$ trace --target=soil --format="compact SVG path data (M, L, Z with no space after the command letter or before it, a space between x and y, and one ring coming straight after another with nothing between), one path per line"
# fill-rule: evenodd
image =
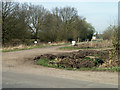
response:
M63 54L59 54L57 55L47 54L41 55L37 57L36 56L34 60L37 61L41 59L47 59L49 60L49 64L56 65L59 67L60 66L66 68L78 68L76 69L83 68L87 68L98 67L104 63L106 59L107 61L109 58L109 51L112 51L110 50L97 51L95 50L78 50L80 51ZM52 60L54 61L51 61Z

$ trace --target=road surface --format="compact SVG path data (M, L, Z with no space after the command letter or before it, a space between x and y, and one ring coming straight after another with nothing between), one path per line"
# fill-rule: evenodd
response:
M10 52L4 52L3 55L3 71L2 84L3 88L118 88L118 73L116 72L104 72L86 71L74 71L66 70L51 68L35 65L33 58L34 58L39 55L48 53L52 54L56 54L61 53L72 52L70 51L64 51L58 50L59 46L55 46L53 47L43 48L20 51Z
M118 86L116 85L109 84L99 83L87 81L78 80L68 79L57 77L55 77L47 75L34 75L34 73L32 74L27 74L19 73L11 72L7 71L9 72L3 72L3 89L4 87L7 88L109 88L107 87L111 88L115 88Z

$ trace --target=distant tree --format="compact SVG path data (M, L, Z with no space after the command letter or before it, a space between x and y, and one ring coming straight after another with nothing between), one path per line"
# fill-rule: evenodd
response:
M2 3L0 3L0 38L2 38ZM2 39L0 39L0 48L2 44Z
M86 22L85 18L79 17L77 13L77 10L74 8L69 7L59 8L55 7L57 8L53 9L53 14L59 17L60 17L61 21L60 25L57 26L61 27L57 30L59 30L58 33L59 33L57 38L59 39L57 40L77 40L78 38L82 39L80 40L91 39L94 31L94 29L91 25Z
M118 52L118 51L120 48L120 41L119 37L120 35L119 31L119 27L115 26L113 26L113 30L112 41L113 46L117 52Z
M34 5L30 5L29 8L29 27L33 33L34 34L34 38L37 39L38 39L38 32L43 30L41 29L42 27L42 23L44 20L44 16L46 15L47 11L43 6L40 6L36 5L38 6Z
M2 28L3 33L2 37L3 39L3 43L13 42L11 41L17 39L23 42L33 39L37 40L38 39L41 41L46 41L46 42L50 41L54 42L59 41L70 41L75 40L77 41L78 39L82 41L86 40L87 39L91 39L93 34L95 30L93 26L87 22L85 18L79 16L76 9L72 7L54 8L51 12L47 10L42 6L40 5L35 5L29 4L23 3L25 4L7 2L3 2L2 9L2 18L3 18L2 22L3 30Z
M113 30L114 26L110 25L103 33L103 39L106 40L111 40L112 38L113 33L114 29Z
M27 4L21 4L14 2L15 3L9 2L3 2L2 5L3 3L2 8L2 32L3 44L7 43L8 42L12 42L13 39L18 39L22 42L25 42L26 39L30 39L31 38L30 35L31 37L31 32L28 28L30 27L28 27L28 23L27 18L28 20L27 11L28 7Z
M49 13L45 15L42 28L43 32L38 32L43 34L44 31L44 39L47 41L56 41L58 33L58 29L59 29L57 17L50 13Z
M23 4L15 7L15 12L14 10L13 15L15 18L15 23L16 23L13 30L14 30L14 35L13 33L14 37L14 38L22 40L24 43L25 41L25 39L30 39L31 37L30 38L31 34L31 31L29 30L28 23L28 11L27 13L28 5L27 4Z
M3 41L2 39L3 43L4 43L10 40L11 39L10 35L11 37L10 32L13 32L8 29L11 29L11 26L9 24L10 19L10 15L11 15L14 9L14 3L10 2L2 2L2 37Z

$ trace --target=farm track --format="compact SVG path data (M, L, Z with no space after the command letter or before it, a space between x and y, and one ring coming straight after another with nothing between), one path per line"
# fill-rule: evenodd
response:
M102 72L96 71L98 72L92 71L72 71L59 69L51 68L35 65L33 59L37 56L43 54L57 54L69 52L77 51L79 50L67 50L69 51L63 50L59 50L58 48L64 46L52 46L54 47L39 48L28 50L19 51L11 52L6 52L2 53L2 62L3 78L3 84L5 84L4 88L5 86L6 88L6 82L8 82L10 81L6 78L9 78L8 73L9 72L17 73L22 74L31 75L46 76L58 78L64 79L75 80L79 80L92 82L97 83L108 84L117 85L118 83L118 73L116 72ZM16 82L20 82L18 81L16 80ZM6 73L7 75L4 74ZM4 79L5 78L7 79Z

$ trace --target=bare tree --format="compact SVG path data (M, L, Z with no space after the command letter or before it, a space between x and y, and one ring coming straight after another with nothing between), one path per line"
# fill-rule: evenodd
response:
M10 2L2 2L2 32L3 44L4 44L6 39L9 39L9 37L8 35L6 35L8 31L8 26L7 28L8 24L8 20L10 19L8 19L10 15L11 15L14 10L14 3ZM4 37L7 36L8 36L8 37Z
M35 35L35 39L39 38L38 37L38 32L43 30L40 28L42 27L42 23L44 19L44 17L47 12L47 11L43 6L39 6L31 5L29 7L29 16L30 14L29 21L29 26L34 34Z

